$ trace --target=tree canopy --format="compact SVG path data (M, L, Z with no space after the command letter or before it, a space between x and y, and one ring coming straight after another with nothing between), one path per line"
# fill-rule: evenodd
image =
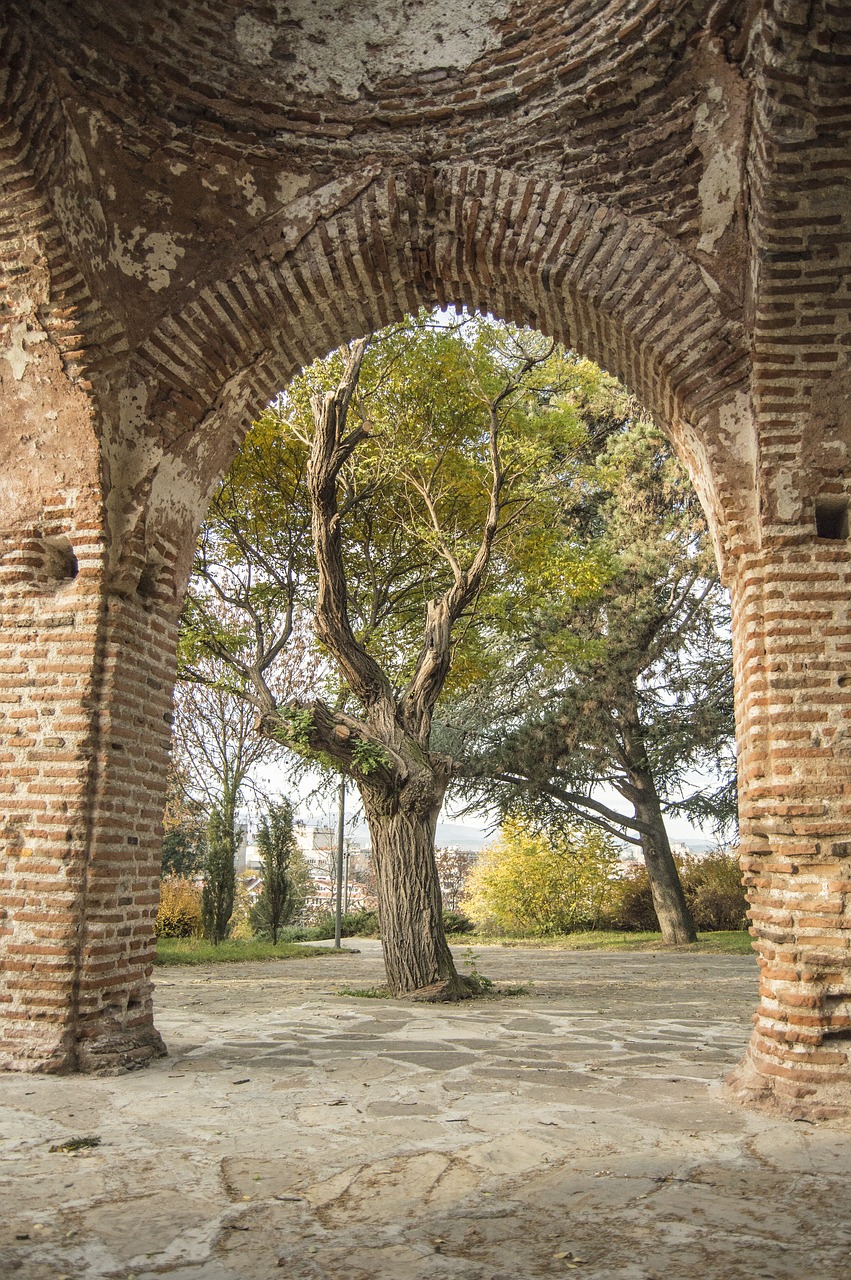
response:
M650 772L664 813L685 813L722 831L735 821L732 678L728 603L717 576L704 517L683 469L656 428L641 420L610 435L598 459L584 469L564 506L558 528L547 531L569 558L578 539L600 579L588 589L574 574L562 574L557 589L551 578L558 554L536 575L537 599L520 624L492 634L492 642L503 654L493 673L453 707L454 724L463 736L467 793L496 805L502 812L523 812L546 827L573 820L592 821L630 843L641 844L644 820L636 811L636 775Z

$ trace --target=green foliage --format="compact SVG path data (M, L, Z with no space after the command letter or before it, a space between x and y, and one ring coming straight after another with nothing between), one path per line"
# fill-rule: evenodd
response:
M281 714L281 721L283 730L282 743L298 753L307 756L311 755L310 736L314 728L314 721L313 714L309 709L294 707L284 708Z
M236 848L236 838L233 823L232 810L225 814L220 809L214 809L210 817L207 834L207 849L202 896L202 918L205 937L216 946L227 936L234 907L236 880L234 859Z
M576 408L577 389L597 406L602 421L617 410L612 380L533 333L479 318L467 318L452 325L425 312L372 337L349 414L351 426L367 423L368 432L344 467L338 481L339 532L347 582L346 608L352 632L386 672L395 688L404 688L420 655L426 606L455 582L459 566L469 564L479 545L488 510L491 476L489 399L519 379L500 406L500 454L505 471L499 533L493 553L495 568L457 630L448 687L459 689L491 668L490 647L482 638L490 614L514 608L513 594L503 591L499 569L506 556L530 565L555 550L544 532L554 524L565 475L587 447L588 427ZM293 619L305 619L316 603L317 573L311 553L311 513L304 473L314 428L311 400L339 384L347 351L343 349L305 369L254 425L210 509L183 618L183 651L189 666L207 652L231 663L231 682L255 697L258 655L272 653ZM277 740L311 762L334 764L318 743L310 711L291 707L271 688L284 723ZM351 747L351 777L364 779L390 760L379 744L354 736ZM314 644L313 691L334 706L346 701L346 691ZM596 583L598 572L575 547L567 557L577 577ZM209 604L222 589L233 604L225 624ZM547 358L523 374L529 355Z
M356 738L352 741L351 748L354 771L364 776L368 776L380 768L390 766L391 758L387 750L362 738Z
M625 868L619 880L613 887L613 893L606 910L605 927L611 930L633 932L656 932L659 927L652 899L650 880L645 866L639 862Z
M642 819L630 801L595 804L595 791L603 782L626 797L658 795L659 813L681 813L723 830L736 820L732 682L728 602L717 578L707 526L686 474L659 432L647 422L631 421L610 432L603 450L567 487L561 513L553 521L535 558L508 566L507 590L520 574L519 598L533 603L520 617L507 612L491 640L496 660L490 673L451 708L454 732L449 749L465 758L465 794L493 803L504 813L520 812L547 830L576 819L594 822L639 846ZM718 779L696 788L694 775ZM574 553L586 576L569 565Z
M705 855L676 858L686 900L698 929L705 933L747 929L747 904L740 866L735 853L715 850ZM647 870L640 864L634 864L624 869L619 880L614 883L611 901L605 915L604 928L629 931L645 931L658 929Z
M709 854L699 858L689 858L680 870L683 886L698 928L707 932L748 929L746 913L748 905L742 880L742 871L736 854L715 849Z
M263 884L260 896L251 913L251 923L257 933L270 935L273 943L277 942L280 929L302 909L305 896L305 869L294 839L292 805L286 800L271 803L260 825L257 844L260 859Z
M475 994L481 995L494 991L494 981L481 973L478 968L478 962L481 956L469 946L463 954L463 959L469 968L466 976L466 980L469 987Z
M322 940L329 936L321 929L314 926L304 925L283 925L279 931L279 943L305 942Z
M510 935L487 935L487 942L509 948L534 948L571 951L656 951L666 945L659 931L621 931L601 929L561 935L534 936ZM753 955L753 946L748 932L738 930L700 933L696 943L681 945L694 953Z
M597 828L577 825L555 836L537 835L516 819L508 819L503 826L500 839L482 853L469 878L465 907L481 927L483 923L494 929L543 935L597 926L604 915L620 865L617 842Z
M160 885L160 896L155 927L156 937L179 938L199 937L203 933L201 903L201 889L190 879L182 876L170 875L163 878Z
M453 910L443 910L443 920L444 928L447 934L462 934L472 933L475 928L475 922L462 912Z
M377 911L366 909L343 913L341 917L341 935L345 937L359 936L368 937L378 937L380 933Z
M380 937L378 916L376 911L364 909L359 911L344 912L341 916L341 937L361 936L366 937ZM336 931L336 919L334 911L324 911L317 916L312 929L321 939L334 938Z
M316 931L318 938L323 939L331 939L335 938L336 932L335 912L325 910L317 913L313 919L311 927Z
M338 989L337 994L366 999L388 999L392 998L392 993L389 987L381 985L367 988L359 988L343 987Z
M189 781L174 759L169 766L165 810L163 818L164 835L163 839L161 876L187 877L201 872L206 854L206 814L198 802L188 798Z
M100 1146L102 1141L101 1137L93 1135L70 1139L60 1143L54 1144L49 1147L50 1154L56 1153L73 1154L79 1151L84 1150L92 1149Z
M162 848L162 876L190 876L202 870L206 855L206 835L202 828L177 826L164 832Z

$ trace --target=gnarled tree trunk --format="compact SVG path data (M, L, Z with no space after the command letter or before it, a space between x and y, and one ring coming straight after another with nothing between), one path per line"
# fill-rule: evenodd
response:
M440 887L434 852L436 823L445 788L436 780L432 786L422 775L393 791L362 785L361 791L371 835L373 860L378 886L379 918L388 984L395 996L421 991L434 999L458 999L470 994L466 982L457 974L444 931Z

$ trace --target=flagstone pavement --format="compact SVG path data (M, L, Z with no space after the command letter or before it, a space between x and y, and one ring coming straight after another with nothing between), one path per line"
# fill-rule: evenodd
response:
M851 1274L851 1128L846 1122L796 1123L745 1111L728 1099L721 1081L744 1050L755 1000L756 964L750 957L651 953L584 953L480 946L476 966L497 981L527 984L527 992L448 1007L340 995L340 987L367 988L382 980L380 943L351 940L358 954L270 963L157 970L157 1020L171 1055L143 1071L111 1077L0 1076L0 1276L5 1280L270 1280L512 1280L575 1273L589 1280L847 1280ZM100 1138L100 1144L71 1153L49 1149L81 1137Z

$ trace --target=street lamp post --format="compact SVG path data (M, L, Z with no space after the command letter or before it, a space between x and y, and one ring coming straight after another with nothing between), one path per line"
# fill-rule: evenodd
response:
M336 900L335 923L335 937L334 946L336 950L341 948L343 877L344 842L345 808L345 778L341 778L339 790L339 798L336 861Z

